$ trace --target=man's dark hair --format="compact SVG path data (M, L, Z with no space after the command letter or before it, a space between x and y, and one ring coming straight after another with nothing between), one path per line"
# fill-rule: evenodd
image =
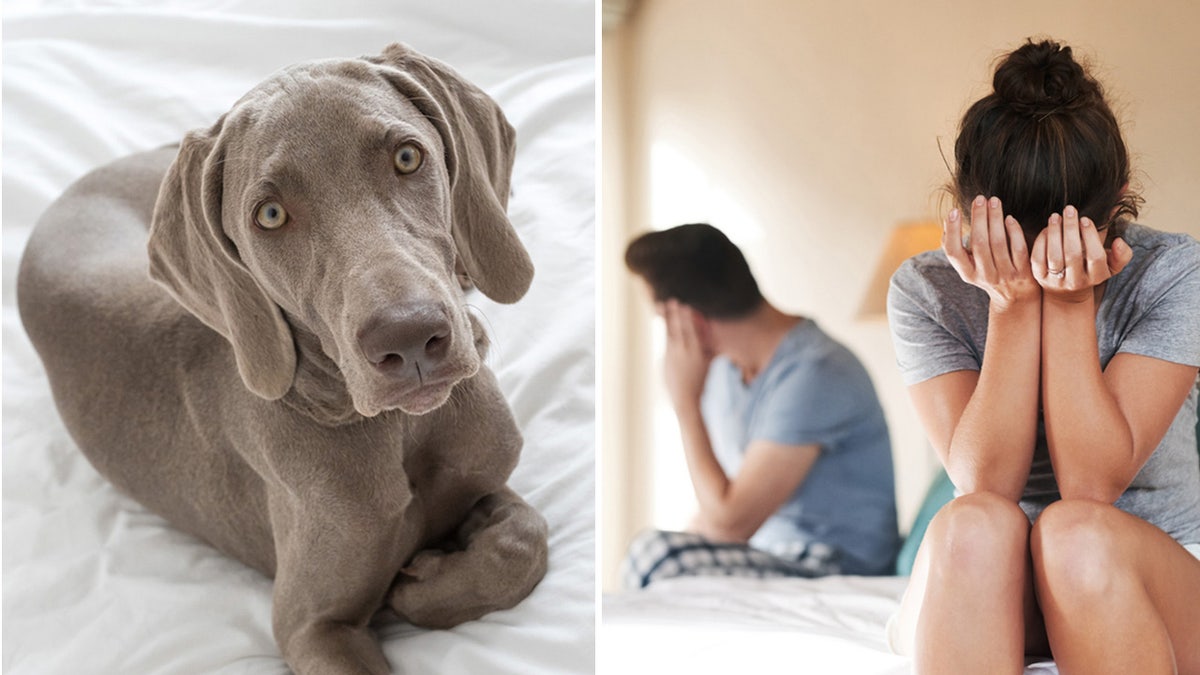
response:
M627 247L625 261L628 268L646 280L652 290L655 300L661 302L674 299L695 309L707 318L728 320L743 318L757 309L764 302L758 286L741 251L719 230L707 224L696 223L644 234L633 240Z

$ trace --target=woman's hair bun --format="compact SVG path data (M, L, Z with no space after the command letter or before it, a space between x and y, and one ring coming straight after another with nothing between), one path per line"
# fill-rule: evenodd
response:
M993 80L994 93L999 101L1017 113L1039 117L1074 109L1092 102L1102 95L1099 84L1085 73L1084 69L1073 57L1071 48L1048 40L1037 42L1029 41L1007 56L997 68Z
M1040 43L1028 40L1014 51L998 59L993 80L994 90L973 103L963 116L954 148L955 166L950 190L960 208L968 208L977 195L995 196L1004 201L1005 212L1020 224L1030 242L1044 229L1052 213L1060 213L1069 203L1095 222L1117 225L1111 232L1119 232L1122 223L1137 216L1140 197L1129 189L1130 169L1128 153L1117 120L1098 83L1073 56L1071 48L1044 38Z

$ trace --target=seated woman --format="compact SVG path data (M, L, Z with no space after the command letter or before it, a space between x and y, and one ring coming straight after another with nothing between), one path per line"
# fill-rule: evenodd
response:
M959 495L937 514L925 535L900 612L888 629L894 650L913 654L918 673L1022 673L1025 655L1054 656L1062 673L1200 673L1200 474L1196 442L1197 376L1200 363L1200 244L1188 236L1160 232L1132 222L1141 199L1129 188L1130 164L1118 125L1098 83L1075 61L1069 46L1031 41L1005 57L994 72L993 91L972 105L960 124L951 192L957 205L946 219L942 250L913 257L893 276L888 314L899 363L921 421Z
M689 533L648 531L633 542L626 564L625 585L639 588L664 577L685 575L817 576L835 573L890 574L898 546L890 441L882 410L867 372L853 354L823 332L811 319L782 313L763 298L740 250L717 229L700 223L642 235L628 246L625 262L644 281L667 326L666 383L680 428L684 453L700 510Z

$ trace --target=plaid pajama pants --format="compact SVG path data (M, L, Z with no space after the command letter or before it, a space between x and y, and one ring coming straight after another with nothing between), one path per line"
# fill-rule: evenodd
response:
M638 535L631 544L622 569L623 585L629 589L643 588L657 580L680 576L730 576L759 578L778 577L817 577L840 573L839 555L836 549L818 542L797 545L794 555L783 557L744 544L714 542L694 533L647 530Z

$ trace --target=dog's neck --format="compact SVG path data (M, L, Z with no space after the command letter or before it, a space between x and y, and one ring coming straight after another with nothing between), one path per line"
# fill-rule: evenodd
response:
M364 419L362 415L355 409L345 379L336 363L326 355L316 335L290 321L297 350L297 363L295 377L291 390L281 399L284 404L324 425L339 426Z

